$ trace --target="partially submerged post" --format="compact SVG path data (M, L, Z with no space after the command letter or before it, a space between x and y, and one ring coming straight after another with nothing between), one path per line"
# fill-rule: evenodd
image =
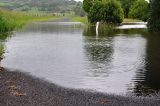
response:
M96 37L98 37L99 33L98 31L99 27L99 22L97 22L96 25Z

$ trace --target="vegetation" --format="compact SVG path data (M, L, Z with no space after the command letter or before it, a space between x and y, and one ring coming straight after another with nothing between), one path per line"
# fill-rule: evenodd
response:
M4 57L4 55L3 55L5 51L5 43L4 42L7 38L8 36L9 38L9 33L4 33L6 34L0 34L0 63L1 61ZM1 66L0 65L0 67L1 67Z
M132 22L142 22L142 20L135 19L131 19L125 18L123 21L123 23Z
M148 6L148 2L144 0L137 0L131 7L129 13L129 18L137 19L145 21L147 21L148 17L148 10L149 10Z
M95 1L95 3L93 5L90 9L88 13L88 18L91 23L98 22L98 21L102 21L103 19L102 20L103 15L102 10L103 10L103 6L104 4L103 3L99 1Z
M88 20L87 17L74 17L73 16L72 21L79 22L86 24L88 24Z
M5 50L4 45L5 44L0 43L0 62L3 58L3 55Z
M150 9L149 13L148 26L148 30L151 32L160 32L160 0L151 0Z
M124 12L124 17L127 18L128 18L128 15L131 7L134 3L134 2L138 0L118 0L116 1L120 1L122 7Z
M5 10L1 10L0 13L0 33L12 31L13 30L21 27L28 22L33 21L44 21L46 20L58 18L58 17L50 15L44 15L40 16L27 14L21 12L17 12L11 11L13 12Z
M0 0L0 7L5 9L9 10L24 11L30 13L52 13L56 14L59 13L63 14L66 13L70 13L74 12L75 6L79 6L76 4L79 3L81 6L82 8L82 3L77 2L73 0Z
M83 0L83 8L86 13L89 13L90 9L93 5L93 1L95 0Z
M83 17L75 16L76 17L72 17L71 20L76 22L80 22L86 24L90 24L88 22L88 18L87 17ZM142 20L135 19L131 19L125 18L124 20L123 18L123 23L132 22L142 22Z
M85 2L84 0L83 5L84 10L88 13L88 20L92 23L94 23L100 21L100 22L110 24L110 23L114 24L121 23L123 20L123 15L124 17L123 11L121 7L120 3L115 0L103 0L101 1L97 0L93 2L91 1L89 2ZM92 5L90 4L91 2L92 4ZM88 6L87 4L88 3Z

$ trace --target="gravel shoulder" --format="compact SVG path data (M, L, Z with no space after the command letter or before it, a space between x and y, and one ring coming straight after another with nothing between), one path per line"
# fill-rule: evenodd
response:
M70 89L64 88L54 84L47 81L36 78L26 73L19 72L18 70L12 71L7 70L9 69L0 68L0 106L160 106L160 98L159 96L147 97L128 97L113 95L99 93L87 91L85 90L80 90Z

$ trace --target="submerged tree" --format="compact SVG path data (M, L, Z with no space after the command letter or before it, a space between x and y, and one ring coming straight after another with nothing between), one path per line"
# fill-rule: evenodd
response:
M147 21L148 17L148 8L149 10L148 6L149 8L148 4L149 4L147 1L143 0L139 0L135 2L131 7L129 13L129 18L137 19L145 21Z
M104 7L103 7L101 12L102 14L102 20L107 23L114 23L114 24L118 23L122 23L124 17L123 8L122 10L121 6L119 2L115 0L110 0L104 3Z
M150 3L151 1L149 14L148 25L148 30L151 32L160 32L160 0L151 0Z
M90 9L88 13L88 18L91 23L92 23L96 22L101 21L102 17L102 13L101 13L103 6L102 2L96 1Z
M87 12L88 14L88 18L91 23L94 23L100 21L100 22L111 23L115 24L120 23L123 21L124 15L123 11L119 2L115 0L94 0L96 1L92 2L92 6L89 8L88 9L90 10L86 10L89 12ZM82 4L85 5L87 4Z

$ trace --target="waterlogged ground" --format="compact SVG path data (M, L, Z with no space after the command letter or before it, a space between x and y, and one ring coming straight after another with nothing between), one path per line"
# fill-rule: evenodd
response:
M27 26L23 29L13 34L13 36L7 39L5 43L6 51L4 54L5 58L2 60L1 65L7 68L13 69L17 69L43 79L47 80L51 82L65 87L74 88L78 88L89 89L98 91L102 92L118 94L128 94L145 95L157 92L160 90L160 54L160 47L159 49L160 41L160 36L156 35L149 35L145 29L141 29L146 25L139 24L135 25L138 29L125 29L129 26L121 26L121 28L107 35L107 34L99 32L99 36L96 36L95 28L84 28L80 23L74 22L43 22L39 23L34 23ZM133 25L130 27L134 28Z

